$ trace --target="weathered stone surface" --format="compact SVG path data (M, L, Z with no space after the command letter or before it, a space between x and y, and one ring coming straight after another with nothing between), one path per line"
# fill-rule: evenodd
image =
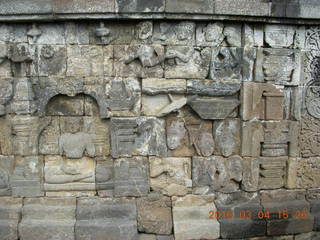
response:
M74 231L76 212L76 198L31 198L29 199L25 199L22 211L22 220L19 225L19 234L22 239L30 240L33 239L64 239L71 240L75 239L74 236Z
M119 158L114 161L114 193L116 197L125 196L142 196L148 194L150 189L149 182L149 168L148 161L146 157L134 157L132 158Z
M169 80L165 79L147 78L142 80L142 92L149 95L153 95L171 93L177 93L181 94L186 93L187 89L186 83L188 82L184 79L171 79Z
M202 24L197 24L196 33L196 42L197 46L209 46L216 47L221 45L222 44L225 37L223 33L224 26L223 24L219 22L214 22L216 23Z
M0 116L5 115L6 113L6 106L11 99L13 95L13 91L12 80L10 79L2 79L1 77L0 81L0 85L1 89L0 94Z
M143 95L142 98L142 110L143 114L148 115L162 117L167 115L173 112L178 112L181 108L187 104L187 98L183 96L174 94L175 95L167 94L159 94L155 96L151 96Z
M27 157L15 156L15 160L13 173L11 178L12 196L17 197L37 197L45 195L42 189L42 179L43 175L42 171L43 167L43 160L41 156L25 156Z
M289 188L315 188L320 187L320 179L319 172L320 166L319 157L311 157L309 158L289 158L288 164L287 183Z
M283 97L284 99L283 89L270 84L253 83L249 82L244 82L242 90L242 118L245 120L249 120L257 118L257 119L276 120L283 120Z
M312 232L308 233L304 233L295 235L295 240L316 240L320 237L320 233L318 232Z
M228 117L236 117L237 115L237 108L240 104L239 100L230 98L200 98L196 97L198 98L190 98L188 102L188 105L196 112L197 112L202 119L215 120L224 119Z
M242 53L240 48L235 48L220 47L222 48L217 48L213 50L211 59L210 74L210 78L214 80L230 80L235 79L239 81L241 80L241 57Z
M297 50L283 49L259 49L257 55L255 74L255 82L264 82L273 83L279 85L297 86L300 82L302 69L301 63L302 59L301 53Z
M72 159L64 157L57 155L48 155L45 157L44 176L44 188L47 196L73 196L95 194L95 161L87 157L83 157L78 159Z
M139 232L153 233L158 234L171 234L172 230L172 226L171 199L168 197L164 197L160 195L156 194L152 194L147 197L142 198L137 200L137 204L138 218L137 217L138 224L138 228Z
M89 31L88 24L84 23L85 24L81 24L73 22L67 22L69 23L65 23L65 39L66 43L71 44L89 44Z
M0 196L10 196L11 194L11 186L10 182L11 176L13 172L14 164L14 156L6 156L0 155Z
M260 171L259 164L259 160L256 158L243 157L243 177L241 185L241 187L244 191L251 192L257 191L259 187L259 175Z
M192 184L191 177L191 162L190 158L165 158L149 157L150 167L150 175L151 179L150 180L151 188L153 191L160 192L165 195L172 196L181 196L185 195L191 191Z
M238 119L225 119L227 120L217 121L214 122L213 133L214 139L215 137L216 149L215 154L217 155L221 155L225 157L228 157L232 155L238 155L240 152L240 146L241 142L240 137L240 120Z
M206 196L188 195L184 197L173 197L173 217L175 233L175 240L196 239L215 239L219 238L220 234L220 227L218 221L214 219L208 219L208 215L209 211L216 211L216 209L213 196Z
M220 224L221 228L221 237L231 239L236 238L247 238L257 236L261 236L265 235L266 227L266 223L264 219L258 219L258 213L261 209L259 199L256 193L237 192L232 194L219 194L216 202L217 210L221 212L221 213L225 212L225 216L226 216L227 212L229 217L225 217L221 216L218 220Z
M58 95L52 98L47 106L46 114L50 116L83 116L84 114L84 95L78 95L74 97L70 97L65 95Z
M192 47L184 46L167 46L166 51L165 59L166 57L165 68L165 78L198 78L205 79L208 75L210 59L211 53L210 48L205 48L201 50L198 50Z
M164 12L165 8L165 0L136 0L132 1L128 0L116 0L116 12L123 13L127 13L136 12L140 13L141 12L151 13Z
M0 238L2 239L6 239L11 240L18 239L18 226L20 219L22 204L22 199L20 198L15 198L4 197L0 198L0 222L1 220L0 229Z
M320 126L320 120L314 118L310 116L306 115L307 116L304 116L301 122L302 126L301 125L301 130L299 138L299 142L301 151L301 154L303 157L307 157L320 156L320 143L317 134L319 132Z
M11 3L7 2L2 2L1 5L1 9L0 13L1 15L14 14L12 15L21 14L47 14L52 12L52 1L48 0L40 1L38 0L27 4L23 1L19 0L15 0Z
M272 236L277 235L294 234L308 232L312 231L314 222L313 216L310 215L310 205L305 199L305 191L291 191L280 189L281 190L263 191L261 193L261 201L263 208L269 210L271 218L267 220L267 234ZM286 211L285 216L279 218L278 212L282 212ZM271 213L275 212L275 214L271 214Z
M123 45L115 46L114 51L114 62L115 74L124 77L136 77L159 78L163 78L163 62L165 58L163 46L154 44L155 45L133 45L129 46Z
M266 157L287 156L294 157L298 156L297 148L298 150L298 142L299 126L298 122L292 121L271 121L261 122L253 120L254 121L244 122L242 128L242 156L252 157L256 157L261 155Z
M226 159L219 156L205 157L207 158L199 157L192 157L192 176L193 182L194 192L202 194L211 193L216 191L221 192L230 193L239 190L239 185L242 179L243 169L243 162L241 157L235 155Z
M165 130L164 121L157 119L153 117L141 117L137 118L111 118L111 135L112 155L113 157L124 156L140 155L144 156L149 155L154 155L161 156L166 155L167 147L165 141Z
M187 93L189 94L193 94L207 96L222 96L233 95L237 93L240 89L241 86L239 82L216 81L206 80L194 79L192 80L188 80L187 83Z
M175 13L180 13L178 12L185 13L193 13L208 14L212 14L213 12L213 2L209 0L196 0L198 1L190 0L185 1L177 0L166 0L166 12Z
M255 1L243 0L237 1L239 0L216 0L214 6L215 13L219 14L236 15L240 15L263 16L269 16L270 14L270 5L268 1L262 0Z
M107 159L98 159L96 165L95 171L95 175L96 179L95 178L96 185L96 189L99 196L106 197L112 197L114 192L114 163L113 159L109 158L105 158Z
M309 189L307 193L307 199L310 204L310 211L314 218L314 225L313 230L315 231L319 231L320 227L320 210L319 212L320 206L320 193L319 189Z
M4 138L0 138L0 154L5 155L10 155L12 154L13 146L11 134L12 134L12 130L10 120L2 117L0 117L0 132L1 136L8 136Z
M101 2L102 1L96 0L91 0L87 1L83 0L78 1L72 0L66 0L68 1L60 0L53 0L53 11L56 13L85 13L106 12L114 12L115 5L113 0L109 0Z
M137 239L138 235L137 231L136 214L136 206L134 200L114 200L106 198L83 198L78 200L77 205L75 232L75 238L81 240L89 239L104 240L119 240L117 239L130 240Z
M259 175L259 188L262 189L275 189L283 187L285 185L286 177L287 172L286 171L287 162L288 158L286 157L262 157L258 159L259 163L259 168L260 166Z
M265 40L267 44L271 47L276 48L280 48L284 47L288 48L289 47L293 44L294 40L295 29L291 26L274 25L266 25L265 28Z
M152 40L156 43L158 44L165 45L194 45L195 39L195 23L190 21L183 21L179 22L159 22L154 24L154 32ZM178 48L176 49L180 49L182 48Z

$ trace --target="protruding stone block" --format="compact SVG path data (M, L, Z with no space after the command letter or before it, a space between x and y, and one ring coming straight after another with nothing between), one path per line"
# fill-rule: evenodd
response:
M173 216L175 235L175 240L198 239L216 239L220 237L220 225L218 221L214 219L209 219L207 214L211 211L216 211L216 209L213 196L208 196L188 195L184 197L173 197Z
M141 198L137 200L137 204L138 218L137 217L139 233L140 232L152 233L159 234L171 234L172 230L172 226L171 199L168 197L163 197L157 194L152 194L147 197Z
M21 210L22 206L22 199L20 198L15 198L4 197L0 198L0 239L11 240L15 240L19 238L18 231L18 225L20 221Z
M19 226L19 234L22 239L29 240L37 239L42 240L48 239L52 240L55 239L59 239L74 240L74 230L76 219L76 198L69 198L65 199L61 198L30 198L24 200L24 204L22 212L22 220Z
M138 235L137 231L136 212L136 206L134 200L114 200L106 198L82 198L78 200L77 207L75 233L75 238L81 240L93 239L100 240L119 240L117 239L130 240L137 239Z
M151 180L150 178L151 189L154 191L160 192L163 194L170 196L181 196L185 195L191 191L192 184L191 177L191 163L190 158L165 158L149 157L150 165L150 174Z

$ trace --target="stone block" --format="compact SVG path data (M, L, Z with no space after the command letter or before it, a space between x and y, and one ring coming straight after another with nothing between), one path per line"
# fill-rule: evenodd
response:
M213 134L215 142L215 155L221 155L225 157L229 157L232 155L239 155L240 151L240 146L241 142L240 137L240 120L238 119L228 119L224 120L219 120L214 122L213 127Z
M114 194L116 197L131 196L143 196L148 194L150 189L149 180L149 166L148 161L146 157L133 157L131 158L119 158L114 161Z
M254 1L246 0L239 0L241 1L233 0L215 0L214 9L215 13L219 14L228 15L240 15L261 16L270 16L270 10L271 4L270 6L269 1L263 0Z
M320 120L313 117L309 115L306 115L302 118L301 123L301 130L299 138L299 141L301 152L302 157L306 158L309 157L315 157L320 156L320 146L319 141L316 135L320 128Z
M187 98L182 95L172 94L159 94L155 96L143 95L142 98L142 112L144 115L162 117L167 115L173 112L177 112L183 107L187 104Z
M153 117L140 117L136 118L111 118L111 148L113 157L126 156L139 155L146 156L148 155L165 156L167 152L167 149L165 137L165 123L163 120L157 119Z
M244 122L242 128L242 148L242 156L252 157L256 157L261 155L265 157L269 157L286 156L295 157L299 155L297 151L298 147L299 123L295 121L288 121L284 120L280 121L268 121L262 122L253 120L248 122Z
M289 158L288 165L287 182L288 188L315 188L320 187L320 183L319 174L318 175L320 167L319 161L320 159L319 157L311 157L309 158Z
M205 48L201 50L198 50L192 47L188 46L168 46L166 49L165 60L166 58L165 65L165 78L197 78L204 79L208 76L210 60L211 52L211 48Z
M137 200L137 204L138 218L137 217L138 224L138 228L139 232L153 233L158 234L171 234L172 230L172 226L171 199L168 197L164 197L160 195L156 194L152 194L147 197L141 198Z
M195 42L195 28L196 24L194 22L188 21L182 21L180 22L156 22L154 23L153 34L152 39L154 43L164 45L169 45L176 46L174 45L189 46L193 46ZM182 53L185 53L185 48L176 48L178 49L182 49ZM180 56L183 57L183 55Z
M106 198L80 198L77 203L76 223L75 228L75 238L81 240L93 239L100 240L116 240L120 239L127 240L138 239L136 216L136 206L134 200L122 200L120 199L114 200Z
M294 41L295 30L294 27L290 26L274 25L266 25L265 28L265 40L268 45L273 48L288 48L293 45Z
M243 178L241 184L241 189L245 190L243 191L252 192L257 191L259 188L259 175L260 171L259 160L256 158L244 157L243 160Z
M213 5L214 5L213 1L207 0L195 0L197 1L191 0L184 1L180 0L166 0L166 12L169 13L184 13L203 14L213 14L214 10Z
M16 198L2 197L0 200L0 239L13 240L18 239L18 224L19 224L22 206L22 199L20 198Z
M66 73L67 58L67 54L66 47L62 45L39 45L39 49L37 59L33 63L38 65L38 68L34 71L36 71L35 75L42 76L53 76L57 75L60 76L64 76Z
M243 166L243 162L241 157L235 155L228 158L224 158L219 156L205 157L207 158L199 157L192 157L192 170L193 188L193 192L200 194L219 192L230 193L235 192L239 190L239 185L242 179Z
M28 198L30 199L25 199L22 211L22 220L19 225L19 236L23 239L27 240L36 239L42 240L47 239L59 239L74 240L74 230L76 219L76 198Z
M191 97L188 102L188 104L202 119L213 120L222 120L228 117L237 117L238 113L238 106L240 105L240 101L238 99L234 98L215 98L195 97Z
M175 240L198 239L215 239L219 238L220 234L220 225L218 221L214 219L209 219L208 216L209 211L217 211L214 202L214 197L209 195L209 196L188 195L184 197L172 197L173 205L173 218L175 234Z
M139 81L135 78L113 78L106 84L106 91L108 107L110 111L111 116L135 116L139 115L140 111L141 99L141 90Z
M217 47L223 44L224 38L225 40L225 36L223 33L224 25L220 22L214 22L216 23L212 23L204 24L198 23L196 29L196 42L197 46L202 46Z
M13 172L14 166L14 156L8 156L0 155L0 196L11 196L12 191L11 190L11 183L10 185L11 180L11 176Z
M165 8L165 0L132 0L134 1L126 0L116 0L116 12L121 13L143 13L141 12L148 13L157 13L164 12Z
M304 233L295 235L295 240L316 240L320 238L320 233L318 232L312 232L308 233Z
M8 136L4 138L0 138L0 154L3 155L11 155L13 150L13 144L11 134L12 136L12 130L10 120L2 117L0 119L0 132L1 136Z
M299 17L304 18L313 18L318 19L319 17L318 11L320 10L319 2L316 0L300 0L299 3L300 3L299 8L300 8L300 12ZM288 8L288 16L290 16L290 18L293 14L294 16L295 10L292 6L289 10Z
M213 96L211 97L220 96L231 96L237 94L240 90L241 85L239 82L235 81L216 81L208 80L194 79L190 79L192 80L187 80L187 93L190 94L194 94L202 96Z
M255 72L255 81L260 82L273 83L277 85L294 86L298 86L302 78L302 72L303 74L302 65L303 60L302 58L302 54L299 50L283 49L268 49L259 49L257 53L256 67ZM270 40L271 44L275 44ZM283 46L287 43L282 43Z
M65 23L65 40L67 44L80 44L82 45L89 44L89 27L87 23L72 22L69 22Z
M30 2L26 2L22 0L15 0L11 2L3 2L1 3L1 7L0 14L3 15L9 15L28 14L48 14L52 13L52 1L50 0L39 0Z
M144 93L150 95L165 94L169 93L182 94L187 92L187 81L184 79L171 79L169 80L165 79L149 78L145 78L147 79L142 79L142 93Z
M114 163L113 159L109 158L105 158L107 159L98 159L96 165L95 171L95 175L96 179L95 178L96 185L96 189L99 196L106 197L111 197L113 196L114 186Z
M133 45L129 46L125 45L119 45L114 47L114 62L115 74L116 76L127 77L155 78L163 78L163 71L164 51L164 47L160 45Z
M245 120L250 120L255 118L259 119L272 120L282 120L284 117L284 96L283 89L270 84L256 83L248 82L243 83L242 92L241 91L243 105L242 106L242 118Z
M15 197L37 197L45 195L42 189L42 180L43 172L42 174L43 164L43 160L41 156L25 156L27 157L15 156L15 160L13 173L11 178L12 196Z
M209 156L213 154L215 147L214 139L212 133L212 122L208 121L203 121L196 117L191 113L187 111L182 111L179 116L170 116L167 120L166 130L167 134L167 144L170 151L169 153L171 156L182 157L197 155L204 156Z
M95 161L87 157L83 157L78 159L72 159L57 155L45 155L44 178L44 188L47 196L68 196L95 195Z
M241 81L241 72L242 58L241 60L242 52L240 48L231 47L233 48L226 47L222 47L220 48L214 48L212 54L211 60L210 75L210 79L217 80L234 80Z
M181 196L185 195L191 191L192 184L191 177L191 162L190 158L165 158L149 157L150 167L150 181L151 189L156 192L160 192L165 195L170 196Z
M308 232L312 231L314 223L313 217L310 213L310 204L305 200L305 196L306 192L303 190L287 190L279 189L281 190L262 191L260 197L261 195L261 203L264 209L267 209L270 213L270 217L267 221L267 234L272 236L277 235L294 234Z
M314 219L314 225L313 230L315 231L319 231L320 229L320 190L318 189L311 189L307 191L307 200L310 204L310 213L313 215Z
M83 0L78 1L74 0L53 0L53 11L58 14L61 13L65 14L68 13L110 13L114 12L115 7L114 0L108 0L104 1L96 0L91 0L87 1Z

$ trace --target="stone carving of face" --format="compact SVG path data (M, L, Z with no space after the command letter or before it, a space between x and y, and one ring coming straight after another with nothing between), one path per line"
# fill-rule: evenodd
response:
M218 43L222 42L223 38L223 25L220 23L216 23L212 24L208 24L206 28L205 35L205 40L208 42L214 42Z
M81 131L82 121L82 119L77 117L72 117L70 118L66 118L65 121L65 131L69 133L73 133L73 134Z
M191 23L187 22L183 22L178 25L178 29L176 35L177 33L177 39L181 41L187 40L192 38L193 30L194 25Z
M153 23L150 21L145 21L147 22L143 22L138 25L138 35L139 39L144 40L152 36L153 32Z
M168 148L172 150L173 150L179 147L186 133L186 129L185 128L184 123L182 120L178 120L171 123L171 124L167 129L167 140Z

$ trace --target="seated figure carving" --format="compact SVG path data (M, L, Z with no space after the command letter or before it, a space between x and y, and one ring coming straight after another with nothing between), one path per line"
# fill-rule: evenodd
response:
M83 132L80 131L80 124L72 123L67 123L67 133L62 134L59 139L59 149L60 155L66 154L64 155L68 158L82 158L85 152L91 157L95 157L95 148L92 137L90 134Z

